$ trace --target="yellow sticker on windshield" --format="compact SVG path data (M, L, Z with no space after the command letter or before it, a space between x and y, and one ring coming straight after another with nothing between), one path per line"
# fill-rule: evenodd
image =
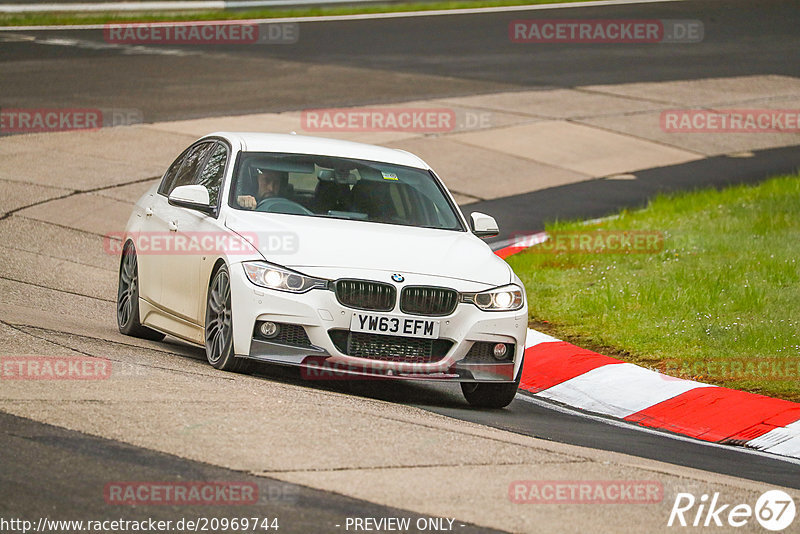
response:
M398 179L397 175L395 173L381 172L383 178L387 180L393 180L397 181Z

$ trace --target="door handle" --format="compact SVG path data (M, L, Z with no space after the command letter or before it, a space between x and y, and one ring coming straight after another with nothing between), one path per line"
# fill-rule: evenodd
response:
M145 214L148 218L149 217L153 215L153 211L152 207L146 207L145 210Z
M178 226L177 221L173 220L172 220L170 222L169 220L168 226L170 231L174 232L178 230Z

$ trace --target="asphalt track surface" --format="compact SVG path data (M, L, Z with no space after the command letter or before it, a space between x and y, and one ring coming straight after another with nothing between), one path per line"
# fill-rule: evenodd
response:
M102 32L94 30L62 32L3 32L0 37L0 104L4 107L41 107L45 102L60 106L137 108L142 111L146 122L315 107L358 105L522 89L766 74L800 75L800 4L796 1L703 1L613 7L614 18L700 19L705 25L705 41L695 45L548 45L534 49L513 45L506 37L507 22L516 18L609 18L609 8L580 8L568 12L501 13L301 24L301 41L295 46L223 46L186 49L187 55L167 55L103 46ZM0 417L0 496L5 508L20 514L58 507L68 510L89 510L90 491L96 491L98 480L138 477L163 480L169 476L222 479L233 472L4 415ZM324 385L354 394L418 406L431 411L545 439L604 449L796 488L800 487L800 466L775 459L605 424L519 400L503 411L477 411L466 408L456 387L402 383L379 387L368 383ZM640 205L657 192L757 180L798 168L800 157L796 148L763 151L748 159L719 158L640 173L635 182L596 180L473 205L497 214L506 234L540 229L544 220L601 216L621 207ZM392 513L414 516L356 500L296 487L311 497L312 511L288 507L281 517L300 518L304 512L319 517ZM265 379L293 382L299 379L289 370L264 369ZM28 38L76 40L74 45L38 44ZM96 476L95 482L75 487L74 481ZM164 517L174 519L180 510L164 510Z
M702 0L652 4L539 11L301 23L299 42L289 45L168 46L189 55L161 55L164 45L135 50L130 46L95 48L105 44L102 30L59 32L2 32L0 50L0 104L4 107L41 107L45 102L67 107L112 107L141 109L145 122L334 106L361 105L513 90L767 74L797 75L800 64L800 37L797 32L799 0ZM610 18L628 19L690 19L702 21L706 35L700 44L551 44L531 46L512 43L508 38L508 22L522 18ZM30 41L8 41L20 33L42 39L68 38L80 41L77 45L32 46Z
M406 517L415 522L419 514L267 478L254 476L176 457L0 413L0 476L3 517L35 519L42 516L62 520L85 520L89 518L123 518L129 521L155 520L162 521L195 520L199 517L231 518L280 518L278 532L337 532L347 517ZM224 482L256 485L258 498L254 504L204 506L201 511L196 505L123 506L108 503L102 494L108 480L125 480L171 482L193 481ZM459 532L495 532L489 529L461 523Z

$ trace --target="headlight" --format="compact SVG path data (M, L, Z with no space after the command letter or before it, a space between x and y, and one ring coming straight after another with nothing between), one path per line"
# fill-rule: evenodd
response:
M275 265L264 262L246 262L242 264L246 275L253 284L271 289L296 293L302 293L315 288L327 288L328 282L327 280L305 276L301 274Z
M523 305L524 300L522 287L512 284L478 293L463 293L460 301L475 304L478 308L488 311L510 311L520 309Z

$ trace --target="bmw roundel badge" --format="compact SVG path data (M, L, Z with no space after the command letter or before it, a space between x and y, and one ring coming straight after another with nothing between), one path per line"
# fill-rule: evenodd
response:
M400 274L396 274L398 273L394 274L391 277L392 280L399 283L404 281L404 277Z

